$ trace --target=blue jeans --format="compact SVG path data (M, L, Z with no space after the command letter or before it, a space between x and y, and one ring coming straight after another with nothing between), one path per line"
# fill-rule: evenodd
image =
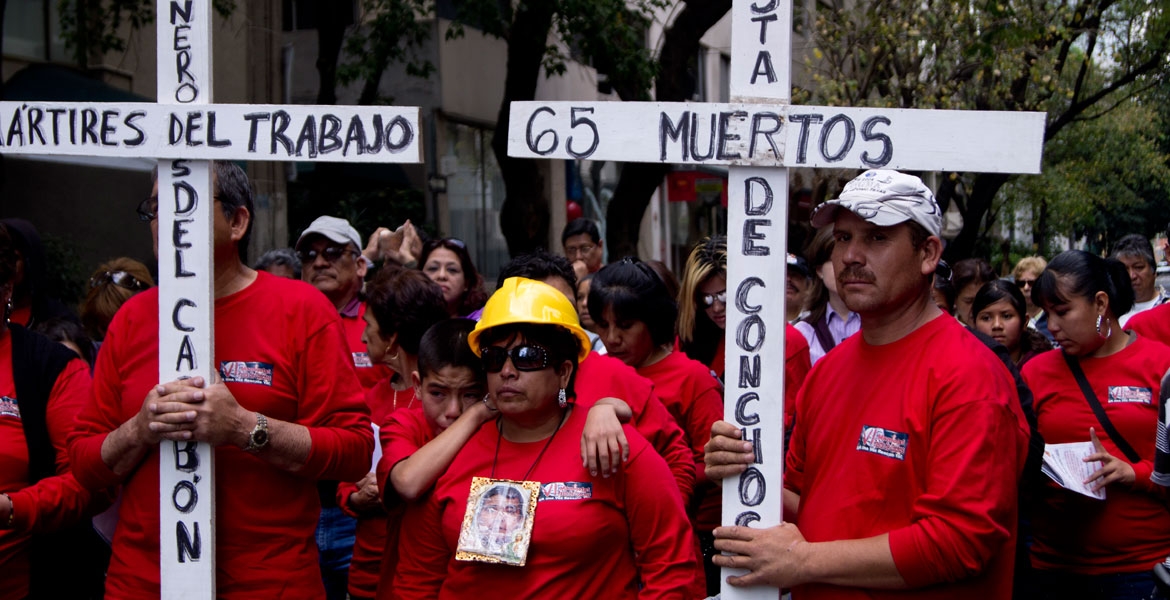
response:
M1048 570L1033 569L1031 574L1033 592L1029 597L1037 600L1058 599L1064 600L1073 598L1087 600L1163 600L1163 596L1156 592L1151 569L1130 573L1123 573L1100 575L1090 575Z
M316 537L319 553L319 562L326 594L326 600L345 600L347 596L348 572L355 540L356 520L343 513L339 507L322 508L316 533Z

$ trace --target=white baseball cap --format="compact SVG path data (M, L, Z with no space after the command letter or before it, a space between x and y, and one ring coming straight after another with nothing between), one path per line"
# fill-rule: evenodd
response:
M362 248L360 234L350 224L347 220L330 216L322 216L314 220L298 239L295 248L299 250L303 241L308 237L315 234L323 236L332 241L339 244L352 244L359 252Z
M847 183L839 198L825 202L818 206L811 217L811 224L817 228L833 223L841 207L847 209L869 223L880 226L891 226L908 221L913 221L921 225L933 236L939 236L942 228L942 214L932 192L920 178L892 170L869 170Z

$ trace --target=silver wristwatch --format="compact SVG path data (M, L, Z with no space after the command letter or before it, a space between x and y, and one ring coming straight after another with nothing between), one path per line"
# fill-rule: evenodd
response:
M258 452L268 444L269 440L268 421L266 417L259 413L255 413L257 420L256 425L249 435L249 439L247 445L243 448L245 452L254 453Z

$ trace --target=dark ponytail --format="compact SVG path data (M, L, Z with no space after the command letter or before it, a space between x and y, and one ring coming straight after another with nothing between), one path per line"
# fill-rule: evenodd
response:
M1052 306L1068 302L1070 298L1064 297L1057 288L1057 277L1067 282L1065 292L1091 301L1098 292L1105 292L1109 300L1109 310L1118 317L1129 312L1133 306L1135 298L1128 272L1124 264L1114 258L1107 259L1079 250L1069 250L1056 256L1037 280L1032 291L1033 302L1048 309Z

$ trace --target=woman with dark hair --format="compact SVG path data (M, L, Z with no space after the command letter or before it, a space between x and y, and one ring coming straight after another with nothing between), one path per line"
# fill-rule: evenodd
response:
M109 550L93 529L88 519L105 507L109 497L87 491L72 475L65 440L74 428L74 417L89 400L91 382L88 365L69 349L8 320L13 295L16 254L8 227L0 224L0 305L9 307L0 323L0 571L3 575L0 600L101 597Z
M992 338L1007 348L1014 364L1019 367L1038 354L1052 349L1052 345L1038 332L1027 326L1026 302L1022 293L1014 283L1003 279L999 279L983 284L974 298L971 311L974 316L974 328Z
M860 316L849 310L837 290L836 276L831 258L834 245L833 226L826 226L817 231L806 251L808 261L814 273L807 300L808 314L795 325L808 343L810 352L810 360L813 364L842 341L860 330Z
M580 459L580 441L586 421L585 411L575 409L573 385L578 364L589 352L589 340L579 325L572 302L561 292L542 282L517 277L507 279L484 307L483 315L467 342L483 361L489 393L484 401L499 412L498 418L483 425L456 457L425 502L411 507L404 520L394 593L402 600L445 598L683 598L694 577L691 535L680 496L662 491L674 487L674 479L662 458L629 426L623 427L630 444L629 458L621 470L607 477L592 476ZM525 501L512 503L514 515L497 523L507 525L508 537L485 547L475 528L477 508L490 504L484 498L502 485L517 491ZM494 510L508 510L505 494Z
M672 349L677 305L659 276L645 263L628 258L605 266L595 274L589 297L589 311L610 356L620 359L655 384L655 392L682 429L693 452L696 465L696 482L692 502L692 507L698 507L693 523L703 545L705 555L714 552L711 532L721 522L721 499L718 486L705 477L704 447L709 438L712 424L723 417L722 386L707 366Z
M463 316L476 319L487 298L483 283L464 242L455 238L433 239L425 243L418 262L423 273L441 288L449 316L455 317Z
M1161 382L1170 367L1170 348L1123 330L1116 320L1132 306L1135 296L1123 263L1076 250L1062 253L1051 261L1033 286L1033 300L1049 314L1048 327L1062 351L1039 354L1026 364L1021 373L1034 394L1038 429L1047 444L1091 442L1096 451L1082 460L1101 463L1087 479L1093 491L1105 491L1104 498L1086 496L1063 488L1051 481L1041 490L1033 520L1034 541L1031 549L1035 588L1032 598L1144 599L1154 587L1151 569L1165 557L1170 544L1170 512L1166 508L1164 491L1151 481Z
M419 271L387 265L366 288L367 307L363 316L367 326L362 336L372 363L387 365L394 373L393 377L379 382L367 393L366 399L373 422L383 428L394 412L410 408L417 403L411 375L418 370L418 357L422 336L433 325L448 318L442 292L438 286ZM337 504L345 512L358 520L348 580L348 591L351 598L375 598L383 554L387 544L387 515L378 486L378 473L371 472L359 482L338 484Z

